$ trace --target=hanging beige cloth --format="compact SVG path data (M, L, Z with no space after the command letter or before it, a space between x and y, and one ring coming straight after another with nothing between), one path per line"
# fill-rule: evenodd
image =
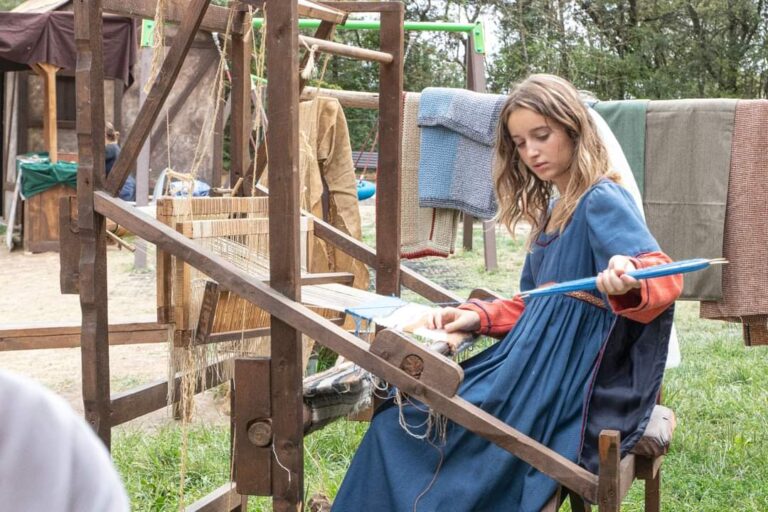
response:
M323 218L323 192L327 188L328 208L326 221L343 232L359 240L362 236L361 220L357 195L357 186L347 124L343 109L337 99L318 97L311 101L301 103L299 110L299 129L301 197L302 206L318 218ZM354 287L367 290L369 283L369 275L366 266L316 237L309 268L310 272L350 272L354 274Z
M644 203L647 225L665 252L676 261L698 257L713 258L723 257L723 236L736 100L728 99L687 99L683 100L652 101L648 105L646 127ZM722 296L722 266L713 266L703 271L686 275L681 300L719 300Z
M421 138L418 123L420 93L405 93L404 106L402 141L401 204L401 258L412 259L428 256L437 256L446 257L454 252L460 210L420 207L419 202L418 182Z

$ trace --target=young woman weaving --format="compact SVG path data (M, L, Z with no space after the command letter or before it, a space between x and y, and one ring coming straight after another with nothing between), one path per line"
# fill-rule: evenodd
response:
M622 453L628 451L642 434L655 402L664 368L673 303L683 287L679 275L640 282L624 274L628 271L670 261L650 234L629 193L617 181L587 110L572 84L551 75L533 75L514 89L500 115L494 176L501 222L511 229L522 219L532 226L520 287L521 291L598 274L599 293L580 292L547 297L471 303L435 311L428 320L431 327L475 332L504 339L463 363L465 377L458 393L465 399L554 450L595 472L597 468L597 437L603 428L614 428L622 432ZM334 511L540 511L556 490L556 482L501 448L449 421L441 437L426 432L429 415L425 405L413 402L398 408L389 401L378 410L334 502Z

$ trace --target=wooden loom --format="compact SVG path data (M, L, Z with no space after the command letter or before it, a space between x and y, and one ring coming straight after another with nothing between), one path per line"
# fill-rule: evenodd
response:
M180 24L176 37L108 179L104 176L103 56L101 46L101 12L152 17L156 6L152 0L83 0L75 4L75 34L78 51L77 86L77 130L80 162L76 229L68 230L67 255L62 254L62 269L72 269L73 255L79 254L77 286L82 310L83 393L86 418L109 448L112 427L165 406L169 387L177 399L180 377L110 396L105 238L104 223L107 216L170 256L176 257L211 277L221 286L270 313L271 357L235 361L235 396L233 413L235 486L228 483L187 510L245 510L244 494L272 495L274 510L300 510L303 506L303 420L301 351L302 332L472 431L502 447L561 483L563 487L608 511L617 510L635 475L649 479L651 493L657 488L659 458L646 460L632 454L620 461L618 433L605 431L600 439L601 470L596 476L455 395L455 388L434 375L451 374L461 377L446 359L428 357L403 336L388 330L380 332L372 345L398 348L397 355L388 350L378 350L301 304L300 225L298 174L298 98L300 93L298 15L322 19L316 37L328 38L349 12L379 12L381 17L381 48L378 52L325 43L317 45L321 51L380 62L380 137L377 218L389 221L377 223L376 251L315 218L313 234L376 270L378 294L398 295L402 284L434 302L459 301L458 297L399 265L399 204L403 31L403 5L398 2L332 2L325 6L304 0L266 0L268 89L270 126L266 137L270 151L269 231L284 235L269 239L270 276L268 285L170 227L115 198L160 111L199 26L225 33L227 10L209 5L209 0L191 0L187 6L169 0L164 18ZM232 128L232 183L249 172L250 90L250 14L240 9L233 27ZM210 366L196 388L198 392L220 383L218 368ZM266 163L265 145L256 157L257 170ZM646 501L647 509L658 509L658 502ZM552 511L560 506L553 498Z

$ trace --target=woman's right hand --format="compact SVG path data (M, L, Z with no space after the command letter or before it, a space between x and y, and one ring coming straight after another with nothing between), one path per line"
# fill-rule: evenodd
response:
M480 317L477 312L451 307L447 307L439 309L434 309L427 314L426 321L426 327L430 329L442 329L449 333L459 331L474 332L480 328Z

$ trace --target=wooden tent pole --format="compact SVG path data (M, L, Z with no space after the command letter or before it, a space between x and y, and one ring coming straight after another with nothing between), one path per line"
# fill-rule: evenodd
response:
M45 147L49 154L49 158L52 163L58 161L57 120L56 85L56 74L60 68L52 64L43 62L32 65L37 74L41 76L44 82L44 104L43 127Z
M267 20L266 59L268 77L267 94L269 99L267 116L270 121L267 140L269 167L269 232L280 236L270 236L270 286L292 301L300 301L299 171L298 116L299 63L298 56L298 13L296 0L268 0L266 11ZM294 326L271 315L271 404L279 404L279 411L274 411L272 420L273 438L272 484L273 508L276 512L303 510L303 447L302 334ZM241 114L233 110L233 116Z
M107 274L105 218L94 210L94 192L102 188L105 175L105 150L104 83L102 37L102 11L101 0L85 0L75 3L74 19L77 54L76 88L77 116L76 129L78 145L79 165L77 178L78 222L80 242L79 287L82 321L81 334L82 380L85 417L109 449L111 442L108 320Z

